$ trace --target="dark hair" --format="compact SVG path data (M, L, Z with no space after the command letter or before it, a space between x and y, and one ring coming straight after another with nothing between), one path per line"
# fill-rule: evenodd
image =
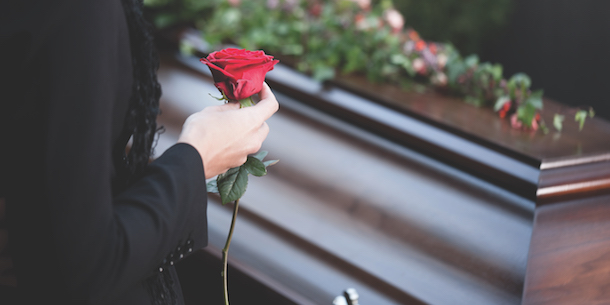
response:
M141 175L146 167L153 152L156 134L163 128L157 128L156 119L159 111L159 100L161 93L161 87L157 80L156 72L159 66L159 61L153 41L152 27L144 17L142 0L121 0L125 13L129 32L133 75L132 94L129 102L128 111L124 124L123 136L115 146L115 162L117 170L117 183L121 189L127 186ZM155 305L176 304L177 295L174 289L174 279L164 267L161 271L155 271L147 280L148 289ZM132 142L131 146L127 154L125 145L131 136Z
M157 80L156 73L159 66L159 61L153 41L152 27L143 16L142 0L122 0L128 26L130 40L133 75L132 93L128 107L128 111L124 124L123 137L115 147L115 156L119 157L117 169L119 180L123 180L118 184L124 187L138 177L143 172L153 152L156 134L163 128L157 128L156 119L159 111L159 100L161 93L161 87ZM124 145L131 137L131 146L127 153Z

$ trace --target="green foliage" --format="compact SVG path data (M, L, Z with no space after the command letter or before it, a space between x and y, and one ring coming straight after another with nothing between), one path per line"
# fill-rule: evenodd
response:
M449 35L462 35L477 40L476 30L496 28L503 25L512 0L473 0L465 1L445 0L423 1L404 0L395 4L390 0L373 1L372 7L362 9L355 1L345 0L321 1L297 0L233 0L233 4L225 0L146 0L147 4L152 11L156 26L163 27L178 23L190 23L200 30L204 40L215 48L228 43L247 49L261 49L285 60L294 67L320 81L328 80L343 74L362 74L371 81L392 84L419 92L435 88L460 97L466 102L479 107L484 106L492 107L502 117L514 116L524 126L535 130L537 126L545 126L539 115L543 108L542 91L531 93L532 80L522 72L505 80L502 65L480 61L476 54L463 56L452 43L435 43L421 39L418 33L411 29L392 27L392 23L386 18L389 11L396 7L402 10L407 24L424 27L417 20L429 25L432 33L436 27ZM574 118L582 125L587 116L580 114ZM180 47L188 52L193 48L187 44ZM438 41L446 38L430 35Z
M229 202L234 201L242 197L245 192L247 188L248 178L248 172L244 165L229 169L226 173L220 174L217 178L217 185L220 196L221 196L222 204L225 204Z
M504 104L510 103L511 101L510 97L505 95L504 96L500 96L497 100L494 106L494 111L498 111L506 105Z
M581 131L584 126L584 123L587 117L594 117L595 114L592 108L589 108L589 110L578 110L575 115L575 122L576 120L579 124L579 128Z
M207 191L211 193L219 193L222 203L223 204L240 199L244 195L247 188L248 180L248 175L252 174L253 176L261 177L267 174L267 167L275 164L279 161L277 160L262 161L267 154L267 151L262 151L255 155L247 157L247 161L241 166L229 169L228 171L222 174L218 175L216 179L212 180L207 183Z
M554 127L559 131L561 131L562 130L563 122L565 118L565 116L564 115L556 114L554 116L553 123Z

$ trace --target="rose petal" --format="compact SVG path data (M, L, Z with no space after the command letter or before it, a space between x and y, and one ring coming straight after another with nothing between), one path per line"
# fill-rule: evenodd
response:
M239 100L247 98L257 93L261 90L267 72L271 71L279 61L273 59L273 56L267 55L262 50L254 51L233 48L229 48L223 50L211 53L207 57L199 60L210 68L217 88L228 98L234 100Z
M235 80L236 78L235 76L218 66L204 59L199 60L205 64L209 67L213 75L214 81L216 82L220 81L224 81L224 77Z

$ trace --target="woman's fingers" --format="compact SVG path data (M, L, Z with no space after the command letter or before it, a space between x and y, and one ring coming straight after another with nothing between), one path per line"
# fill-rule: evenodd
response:
M279 108L279 104L273 93L267 83L263 83L263 86L259 94L261 100L253 107L248 108L255 112L255 116L265 121L271 117L275 112L277 112Z
M237 102L229 102L222 105L216 106L219 109L216 109L220 111L224 111L235 110L240 109L240 104Z
M269 132L269 127L266 122L278 109L279 105L269 86L265 83L260 93L261 101L254 106L240 109L239 103L229 103L217 106L211 106L189 117L185 123L179 141L191 144L198 150L202 158L207 179L223 172L232 167L241 165L246 159L248 154L256 153L261 147Z

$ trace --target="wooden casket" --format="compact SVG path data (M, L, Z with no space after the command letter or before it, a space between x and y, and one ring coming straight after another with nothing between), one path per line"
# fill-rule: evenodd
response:
M229 293L232 304L330 304L349 287L357 290L360 305L404 304L610 304L610 200L610 123L601 119L588 119L583 130L567 119L562 132L536 133L519 131L487 109L477 108L436 93L409 93L389 86L368 84L357 78L344 78L323 84L280 64L266 77L282 107L268 122L271 131L263 146L271 159L280 159L264 178L250 177L247 193L242 199L229 255ZM158 155L175 142L186 116L218 101L208 95L218 95L207 68L197 58L165 53L158 76L163 87L162 112L158 122L166 127L156 149ZM232 208L220 204L217 196L210 194L208 213L210 246L181 262L178 267L188 304L218 304L222 302L221 251L228 232ZM570 111L559 103L544 101L547 115Z

